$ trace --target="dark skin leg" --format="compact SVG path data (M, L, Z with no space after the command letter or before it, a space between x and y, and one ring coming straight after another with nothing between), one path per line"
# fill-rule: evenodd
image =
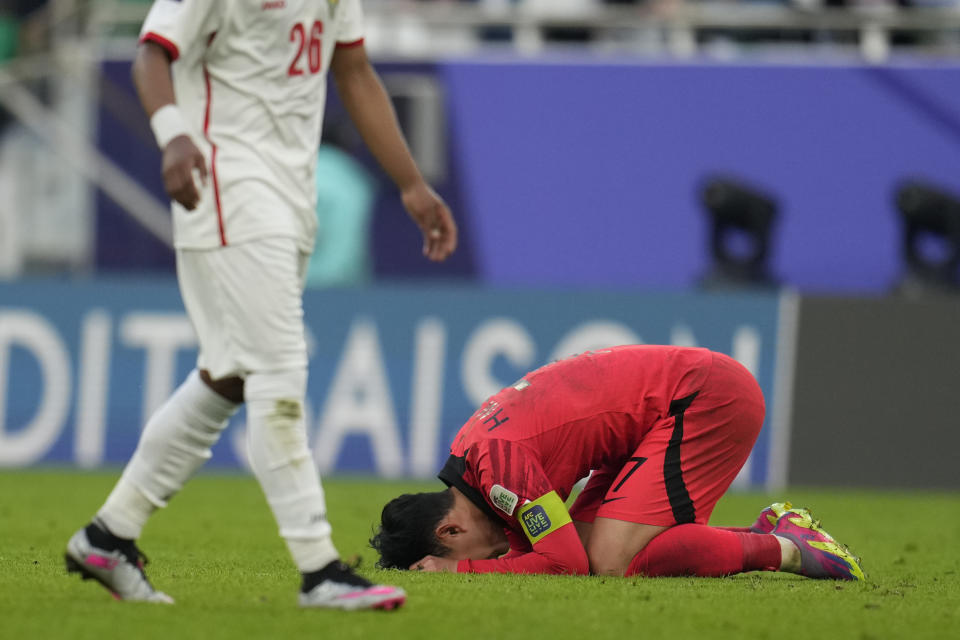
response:
M222 397L236 404L244 403L244 380L237 376L222 378L218 380L213 380L207 370L200 370L200 378L209 388Z

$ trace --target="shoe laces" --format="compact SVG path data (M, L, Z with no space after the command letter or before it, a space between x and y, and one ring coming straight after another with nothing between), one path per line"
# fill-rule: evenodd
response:
M149 559L147 557L136 545L132 540L117 547L117 549L131 564L139 569L142 574L144 573L144 567L149 563Z
M357 575L349 566L341 561L335 561L324 570L324 579L330 581L364 588L372 586L370 582L361 576Z

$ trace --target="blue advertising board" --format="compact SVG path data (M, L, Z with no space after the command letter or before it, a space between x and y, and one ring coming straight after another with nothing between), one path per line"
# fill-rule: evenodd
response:
M651 294L647 293L408 286L372 289L307 291L305 303L311 361L307 415L312 444L321 473L348 472L390 477L434 475L445 458L454 433L485 398L541 364L586 350L627 343L659 343L703 346L733 355L755 374L768 400L768 420L739 485L761 485L770 478L770 423L777 342L778 300L776 295ZM197 345L173 279L70 282L39 280L0 285L0 466L14 467L53 464L91 468L122 465L135 448L141 426L193 367ZM221 469L245 465L242 412L216 447L210 464Z

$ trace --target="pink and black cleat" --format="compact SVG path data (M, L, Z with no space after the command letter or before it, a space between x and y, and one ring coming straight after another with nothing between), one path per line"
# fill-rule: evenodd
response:
M76 532L68 542L65 558L67 571L71 573L80 573L84 580L92 579L98 581L118 600L173 604L173 599L165 593L155 590L144 573L145 557L131 540L116 549L110 550L97 547L92 543L88 534L90 527L97 527L94 523L87 527Z
M314 586L299 594L299 606L305 608L335 608L345 610L360 610L364 609L393 610L403 605L406 600L406 592L401 588L384 585L375 585L353 572L351 568L338 560L322 569L324 579Z

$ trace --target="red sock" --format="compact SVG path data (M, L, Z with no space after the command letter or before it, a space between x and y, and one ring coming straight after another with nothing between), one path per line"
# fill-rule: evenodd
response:
M781 547L778 539L773 535L734 532L698 524L683 524L668 529L654 538L632 561L625 575L664 576L687 576L718 577L752 570L777 570L781 561Z
M725 526L721 527L713 527L720 530L741 533L756 533L749 527L730 527Z

